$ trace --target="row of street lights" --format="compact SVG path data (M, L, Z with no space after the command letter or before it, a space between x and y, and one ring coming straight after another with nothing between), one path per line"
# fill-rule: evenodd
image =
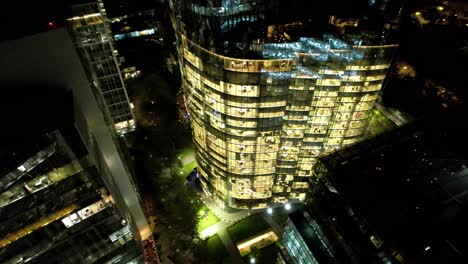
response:
M291 204L290 203L286 203L284 206L284 207L288 212L291 208ZM267 208L267 213L270 215L274 214L273 213L273 208L269 207L271 208Z

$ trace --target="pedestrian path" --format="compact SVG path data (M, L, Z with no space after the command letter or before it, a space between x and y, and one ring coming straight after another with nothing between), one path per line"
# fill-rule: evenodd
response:
M203 195L202 198L207 207L223 222L230 223L234 223L247 217L252 214L257 212L258 211L241 210L237 212L231 213L225 211L216 204L215 202Z
M213 201L205 195L202 195L202 198L205 204L221 221L205 229L201 232L202 240L213 235L216 233L219 237L230 256L229 258L230 262L228 263L244 263L236 245L233 242L227 230L231 226L235 223L254 214L264 212L264 210L240 210L236 212L227 212L221 208ZM274 229L278 235L282 234L281 227L269 217L271 222L267 221Z

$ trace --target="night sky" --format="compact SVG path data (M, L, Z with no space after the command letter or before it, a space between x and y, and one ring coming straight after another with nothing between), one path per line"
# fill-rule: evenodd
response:
M67 11L67 0L47 0L45 1L9 1L7 5L3 5L0 11L0 41L19 38L24 36L46 31L62 25L65 20ZM48 24L52 21L52 25Z

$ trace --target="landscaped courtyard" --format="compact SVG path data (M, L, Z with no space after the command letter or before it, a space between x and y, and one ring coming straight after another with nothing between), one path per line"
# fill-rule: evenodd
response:
M270 228L270 226L263 218L260 214L257 214L244 219L228 228L229 233L233 242L236 243L249 237L257 234Z
M197 225L198 232L200 232L205 229L219 222L220 220L219 218L204 205L198 213L199 219L200 219Z
M179 171L180 172L178 172L181 176L186 177L190 174L197 165L195 160L195 156L193 148L188 147L178 151L177 159L180 166Z

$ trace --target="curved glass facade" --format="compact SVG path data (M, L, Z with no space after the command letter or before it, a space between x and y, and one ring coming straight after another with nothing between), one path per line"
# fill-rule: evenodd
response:
M263 208L275 203L304 200L311 183L312 169L318 156L360 140L366 129L370 113L378 97L397 44L363 45L358 37L348 42L333 35L324 35L320 38L302 37L287 43L262 43L256 54L263 59L245 59L226 56L209 50L185 35L182 22L177 22L178 46L186 100L190 115L199 171L203 188L221 207L246 208Z

